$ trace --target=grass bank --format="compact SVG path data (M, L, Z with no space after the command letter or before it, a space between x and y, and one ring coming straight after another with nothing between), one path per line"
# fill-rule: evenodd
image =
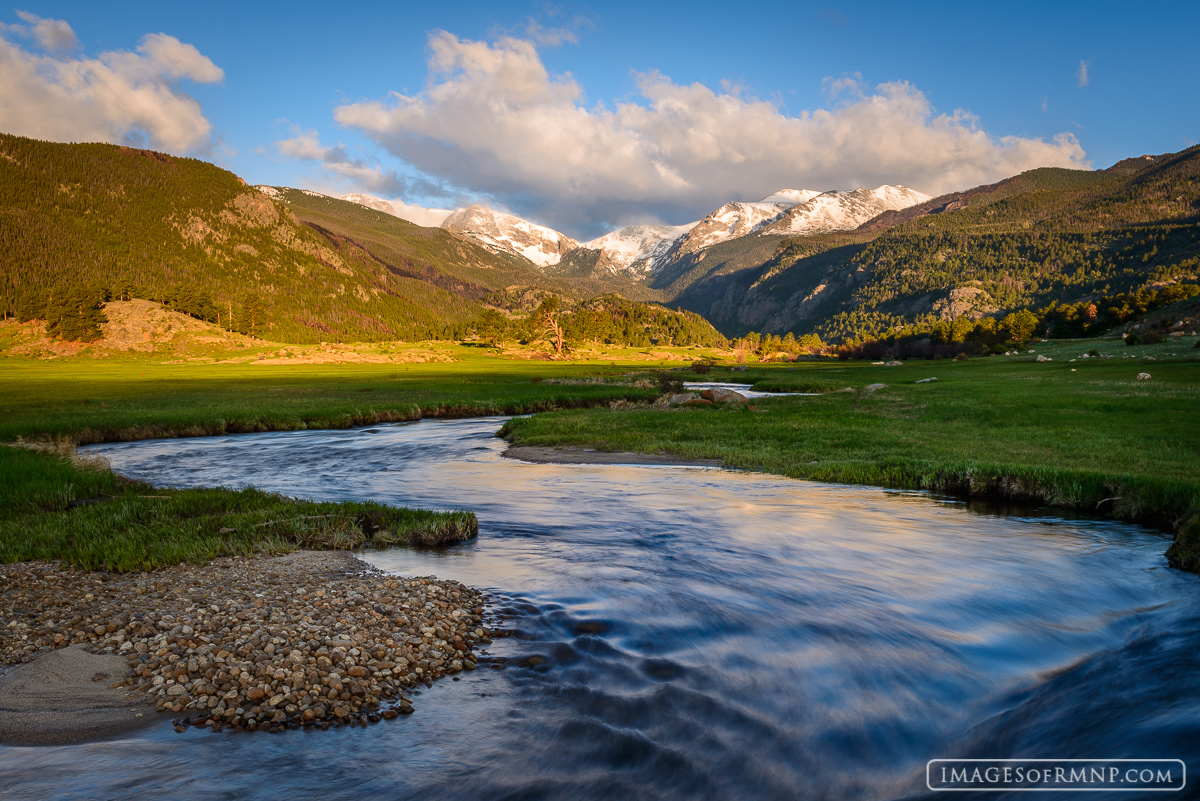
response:
M0 563L56 558L74 567L122 572L146 570L185 563L202 564L218 556L282 553L302 548L329 550L391 545L439 545L475 537L479 526L470 512L436 512L393 507L375 503L302 501L255 490L200 489L186 490L162 489L116 476L102 460L72 457L69 443L54 449L32 450L11 445L0 449Z
M1200 359L1189 355L1170 360L1082 359L1094 341L1041 346L1055 360L1037 364L1035 354L954 361L910 362L898 367L832 362L785 367L752 365L745 374L719 369L688 379L755 383L755 388L823 394L754 401L758 411L725 407L691 407L662 412L644 408L574 410L509 421L501 434L516 444L540 446L579 446L611 451L668 452L691 458L721 459L725 465L813 480L920 489L1060 507L1158 526L1178 534L1169 556L1173 565L1200 571ZM865 388L878 382L888 386L872 392ZM1151 380L1137 380L1139 372L1150 372ZM938 382L915 384L933 376Z

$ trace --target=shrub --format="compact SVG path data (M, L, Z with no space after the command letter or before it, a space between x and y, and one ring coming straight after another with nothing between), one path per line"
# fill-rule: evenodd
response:
M660 372L655 375L655 380L660 390L665 394L681 393L684 389L683 382L678 376L665 372Z
M1089 350L1087 354L1090 357L1096 358L1100 357L1100 353L1097 349L1093 348L1094 349Z
M1132 346L1136 345L1141 344L1141 338L1138 334L1134 333L1130 333L1125 336L1125 344L1128 346Z
M1155 344L1160 343L1164 340L1164 336L1159 331L1148 331L1141 340L1145 344Z
M696 361L692 366L693 371L702 375L707 375L711 373L712 369L712 363L705 361Z

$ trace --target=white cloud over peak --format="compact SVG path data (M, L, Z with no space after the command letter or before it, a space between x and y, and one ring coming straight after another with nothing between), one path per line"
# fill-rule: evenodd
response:
M1071 134L1060 134L1052 140L992 136L968 112L937 113L923 93L905 81L866 87L856 75L825 82L833 105L789 116L776 104L744 95L738 88L715 91L702 84L681 85L658 73L637 75L640 100L587 106L583 89L570 74L550 75L531 40L509 37L490 42L467 41L442 30L430 35L429 82L422 93L345 104L335 109L335 120L376 140L395 156L441 184L448 194L481 193L550 225L579 230L633 214L677 221L692 219L731 199L756 199L784 187L831 189L901 183L932 195L997 180L1037 166L1085 167L1085 153Z
M224 72L194 47L162 33L145 35L135 51L107 51L92 59L34 53L0 36L0 131L54 141L101 141L149 146L177 153L208 148L212 129L198 102L178 88L176 82L185 78L199 83L219 82ZM43 50L59 51L75 47L76 39L68 24L60 20L45 20L26 13L19 14L31 26L5 25L2 32L34 37Z
M395 212L396 216L419 225L427 227L439 227L444 220L454 211L449 209L428 208L408 203L401 199L393 199L389 201Z
M1077 85L1082 88L1086 86L1090 83L1089 70L1089 62L1082 60L1079 63L1079 67L1076 73Z

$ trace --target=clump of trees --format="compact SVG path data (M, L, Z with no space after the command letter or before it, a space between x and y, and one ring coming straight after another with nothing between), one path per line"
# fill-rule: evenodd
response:
M78 286L69 288L55 287L44 293L27 295L18 309L17 317L22 323L34 320L45 320L47 334L64 340L90 342L100 338L103 324L107 322L102 305L110 299L109 293L102 288L93 286Z
M604 345L630 347L673 346L690 346L725 347L729 342L700 315L679 309L673 310L656 304L632 302L615 295L605 295L569 307L566 300L556 295L546 294L531 312L523 316L509 316L493 308L485 309L469 328L479 340L495 345L505 342L527 344L546 342L560 355L573 348Z
M822 354L828 349L818 335L810 333L798 337L790 331L781 337L776 334L763 334L756 332L749 332L744 336L733 341L732 348L741 357L755 357L759 359L785 358L791 361L801 354Z

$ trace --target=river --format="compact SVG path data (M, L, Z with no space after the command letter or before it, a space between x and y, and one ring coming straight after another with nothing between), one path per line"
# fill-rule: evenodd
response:
M341 431L307 431L115 444L98 447L121 473L168 486L245 485L316 499L362 499L477 512L479 539L440 551L394 549L362 555L384 570L457 579L490 592L491 610L515 636L495 640L488 653L508 658L504 671L481 669L422 691L415 715L367 728L276 735L176 734L166 724L120 740L75 746L0 749L0 796L7 798L97 798L748 799L888 799L922 794L927 760L954 757L1200 758L1200 579L1167 568L1164 533L1041 510L990 509L920 493L812 483L750 473L688 467L533 465L499 457L506 444L493 437L503 418L428 421Z

